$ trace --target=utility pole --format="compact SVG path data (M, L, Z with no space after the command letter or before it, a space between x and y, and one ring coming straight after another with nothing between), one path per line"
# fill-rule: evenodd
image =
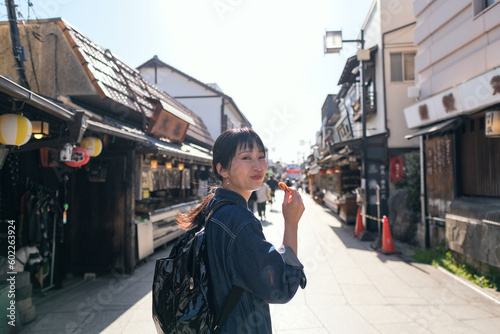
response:
M5 0L6 4L8 15L13 54L16 60L18 66L17 69L20 84L27 89L30 89L29 84L26 77L24 63L26 59L26 55L25 48L21 46L21 42L17 19L16 10L17 5L14 2L14 0Z

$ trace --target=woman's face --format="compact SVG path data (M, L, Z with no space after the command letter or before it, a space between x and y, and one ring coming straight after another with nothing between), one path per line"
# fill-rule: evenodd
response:
M228 171L219 165L218 164L219 173L223 178L223 187L236 192L243 196L247 201L253 191L259 189L262 185L265 174L267 171L267 163L265 155L265 152L259 150L258 145L254 144L252 150L248 145L239 147L235 154L234 158L231 160L231 164Z

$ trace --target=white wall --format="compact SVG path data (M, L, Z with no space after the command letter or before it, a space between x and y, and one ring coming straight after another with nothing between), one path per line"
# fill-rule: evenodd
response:
M415 81L405 82L391 82L390 69L390 52L399 52L416 51L416 47L413 42L413 33L415 25L404 28L403 27L416 21L413 15L413 0L375 0L364 24L365 30L365 48L369 48L375 45L379 46L375 59L376 79L375 87L376 91L377 114L367 116L367 136L383 133L387 130L385 122L387 116L387 128L390 134L388 141L388 148L399 148L418 147L418 141L407 141L404 136L414 132L408 128L405 118L404 108L414 103L413 99L408 98L407 88L415 85ZM385 86L384 83L384 73L385 75Z
M475 15L474 0L442 0L438 1L420 0L415 0L414 13L418 18L418 24L415 30L415 42L418 46L418 52L416 60L416 68L422 99L426 98L447 89L496 67L500 66L500 2Z
M157 72L157 81L156 86L164 91L191 110L202 119L213 139L215 139L220 135L221 123L221 108L222 98L210 90L205 89L204 87L192 81L188 80L183 76L167 68L158 67ZM151 83L155 83L155 72L154 68L143 68L139 71L143 77ZM204 98L180 98L183 96L212 96Z

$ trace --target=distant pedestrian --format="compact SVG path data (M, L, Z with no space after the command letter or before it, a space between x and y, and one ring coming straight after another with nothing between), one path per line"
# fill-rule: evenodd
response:
M271 199L270 201L271 205L274 201L275 197L275 191L278 186L278 181L271 175L268 180L267 183L269 186L271 190Z
M268 183L263 182L261 188L256 191L257 198L256 203L257 201L257 210L261 221L265 219L266 219L266 204L271 198L271 188L266 184Z

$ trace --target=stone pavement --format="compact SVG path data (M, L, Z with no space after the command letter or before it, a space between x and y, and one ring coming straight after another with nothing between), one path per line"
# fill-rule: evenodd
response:
M454 276L428 265L412 263L407 256L383 255L370 248L370 242L362 242L352 236L354 226L343 225L331 211L317 204L307 195L303 195L306 209L299 228L299 258L304 264L308 282L305 290L300 289L292 301L283 305L271 305L274 334L313 333L498 333L500 326L500 300L499 293L469 286ZM48 292L46 296L34 299L38 318L22 329L21 333L39 334L46 333L156 333L151 317L151 287L154 268L154 258L168 255L168 249L160 249L145 262L139 265L132 276L122 276L115 273L90 281L74 280L65 283L65 288ZM267 218L263 223L266 237L277 246L281 243L282 234L281 197L283 193L279 191L277 195L278 203L267 210ZM395 244L398 250L404 250L401 245Z

